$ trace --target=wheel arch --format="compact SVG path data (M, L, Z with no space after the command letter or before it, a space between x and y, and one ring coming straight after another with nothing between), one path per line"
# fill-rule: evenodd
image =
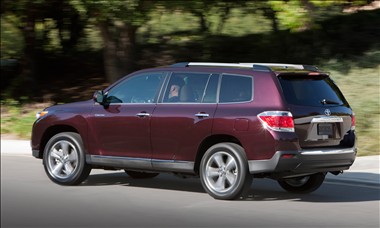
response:
M43 158L43 153L45 149L45 147L47 143L54 135L64 132L74 132L79 134L79 131L75 128L73 126L67 125L53 125L46 129L41 139L41 141L39 151L39 158Z
M204 139L198 148L196 158L195 157L194 171L198 176L199 172L199 169L201 161L202 158L206 151L212 146L219 143L234 143L239 145L242 146L242 143L236 137L229 135L213 135Z

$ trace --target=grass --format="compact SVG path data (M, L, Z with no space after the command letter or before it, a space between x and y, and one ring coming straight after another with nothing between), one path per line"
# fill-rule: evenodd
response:
M21 105L18 101L10 100L1 101L1 133L2 137L5 136L9 136L13 138L20 139L30 139L31 135L31 130L34 122L36 118L36 113L42 110L44 105L46 108L49 104L27 104Z
M332 77L343 93L353 109L356 116L356 130L358 138L358 152L360 156L369 155L380 155L380 64L376 67L372 68L367 68L353 67L348 72L344 72L333 70L330 71ZM328 71L334 67L326 66L324 69Z

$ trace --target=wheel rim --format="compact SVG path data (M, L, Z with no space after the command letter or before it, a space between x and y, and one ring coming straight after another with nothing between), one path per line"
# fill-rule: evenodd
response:
M209 158L206 164L205 171L203 175L208 188L214 192L221 193L227 192L234 187L237 181L238 173L238 168L237 163L235 158L229 154L225 152L216 152Z
M47 163L48 161L47 167L50 174L55 178L62 179L66 179L71 177L74 173L78 165L78 152L76 148L72 143L65 140L62 140L55 143L50 149L48 154Z
M304 185L308 182L310 178L309 176L304 176L306 177L300 177L296 178L286 179L285 182L289 185L293 187L300 187Z

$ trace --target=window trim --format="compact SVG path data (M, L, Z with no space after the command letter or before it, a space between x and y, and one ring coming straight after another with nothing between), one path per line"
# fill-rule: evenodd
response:
M223 73L221 74L220 74L218 90L217 99L217 103L220 104L237 104L250 103L254 101L254 76L250 75L239 74ZM220 102L220 96L222 83L223 77L227 75L241 77L246 77L251 79L251 87L252 91L250 100L246 101L228 102Z

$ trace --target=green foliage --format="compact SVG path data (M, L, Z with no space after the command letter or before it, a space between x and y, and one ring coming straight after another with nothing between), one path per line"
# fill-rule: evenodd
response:
M20 30L14 25L17 24L18 19L16 16L12 15L3 15L2 13L1 18L1 49L0 51L1 55L1 59L6 59L19 58L21 55L23 47L23 43L22 36Z
M307 16L308 14L307 10L303 7L300 0L281 1L275 0L271 0L273 1L268 1L268 3L274 11L278 12L276 13L278 21L279 19L280 24L283 28L293 30L291 31L296 31L303 27L305 24L310 23L311 19L311 18Z
M375 50L353 60L341 61L336 61L330 60L321 66L322 70L330 72L332 77L336 82L340 88L356 114L356 130L358 137L358 145L359 155L380 155L380 82L380 50ZM369 68L362 65L360 63L372 64L377 64Z
M24 139L30 139L31 135L31 129L34 122L36 118L35 116L36 112L41 110L25 105L21 105L19 101L9 100L1 101L1 134L10 134L17 137Z

